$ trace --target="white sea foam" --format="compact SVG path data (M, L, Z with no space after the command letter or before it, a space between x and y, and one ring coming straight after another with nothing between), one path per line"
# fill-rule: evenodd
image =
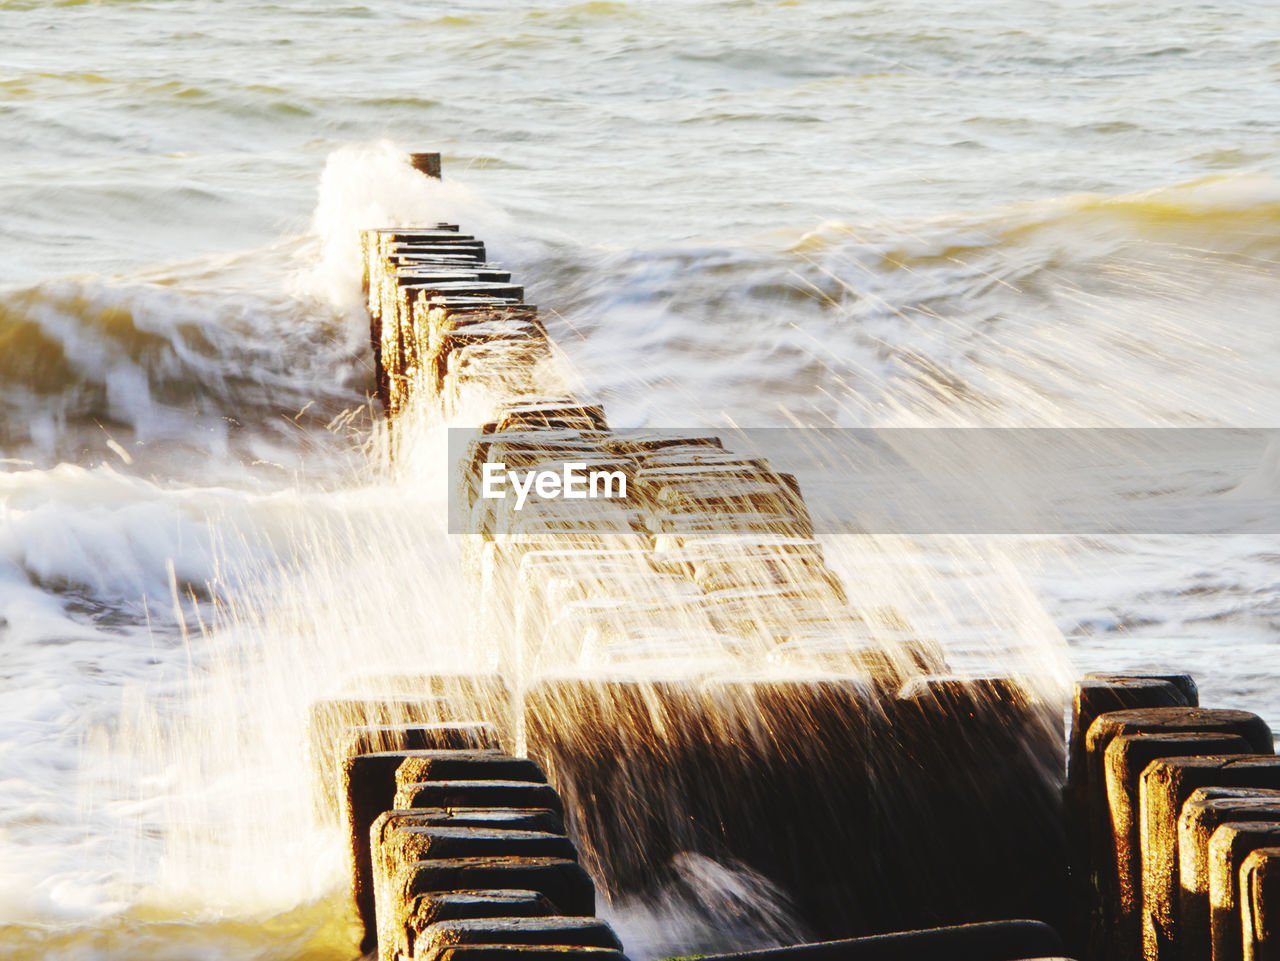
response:
M360 233L367 228L433 225L441 222L465 226L465 230L481 239L498 254L511 249L514 229L510 218L455 177L430 179L411 166L406 150L386 140L373 143L340 147L329 155L320 177L317 201L310 230L319 246L318 258L309 250L307 258L315 261L298 276L298 290L319 295L340 310L362 306L360 284L361 264Z

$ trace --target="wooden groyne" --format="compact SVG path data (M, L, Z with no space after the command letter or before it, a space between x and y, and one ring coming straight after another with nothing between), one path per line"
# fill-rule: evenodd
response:
M1280 901L1262 877L1277 870L1280 839L1280 759L1275 756L1271 730L1252 712L1199 708L1197 687L1187 675L1133 677L1091 674L1076 686L1068 790L1078 928L1086 937L1080 949L1088 959L1174 961L1280 958Z
M545 326L507 270L489 261L484 243L451 224L367 231L362 248L379 397L392 419L422 407L448 416L484 411L455 469L474 635L493 643L494 670L457 676L433 672L354 680L348 694L314 705L310 737L321 817L340 816L350 842L353 894L365 949L386 960L571 953L617 957L622 947L596 908L660 899L691 855L709 858L767 879L814 937L836 943L788 950L841 958L969 958L995 961L1066 955L1090 959L1279 958L1275 858L1280 856L1280 770L1266 725L1249 713L1202 709L1190 678L1089 676L1077 688L1069 741L1063 738L1061 710L1016 678L953 675L939 646L918 638L896 611L853 608L825 559L796 478L708 433L614 431L600 406L568 391ZM625 496L570 500L541 492L522 506L490 496L491 467L565 478L576 468L621 478ZM438 176L438 159L415 154L417 168ZM886 931L965 926L885 938Z

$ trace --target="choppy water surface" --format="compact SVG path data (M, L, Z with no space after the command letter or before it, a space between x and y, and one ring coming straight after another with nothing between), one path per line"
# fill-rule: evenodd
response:
M437 441L392 471L379 458L353 243L361 225L459 220L527 283L586 392L601 397L619 426L1275 426L1280 412L1280 84L1280 13L1265 3L1095 3L745 2L354 4L311 11L286 3L0 1L0 5L0 616L0 956L16 958L348 958L339 840L309 824L300 738L304 705L352 672L434 662L467 649L456 546L445 533ZM1275 723L1280 551L1263 538L1043 538L867 544L835 538L829 553L857 597L895 602L967 664L1026 655L1053 679L1083 668L1178 667L1198 674L1205 702L1251 707ZM403 149L442 149L450 181L432 186L402 165ZM633 954L671 946L652 932L665 921L622 920Z

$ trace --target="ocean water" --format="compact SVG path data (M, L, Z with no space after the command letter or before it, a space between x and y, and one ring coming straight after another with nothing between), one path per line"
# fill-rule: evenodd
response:
M872 426L1273 427L1280 416L1280 9L1262 2L1005 3L836 0L330 5L199 0L0 0L0 912L0 957L18 959L348 959L354 952L338 836L311 825L301 729L306 703L362 671L462 662L481 649L462 610L458 546L444 531L440 425L427 423L396 465L384 457L358 285L356 230L391 223L459 221L527 284L583 393L602 398L616 426ZM1160 667L1196 673L1205 703L1247 707L1280 724L1280 546L1264 536L1048 537L831 540L829 555L857 599L896 604L965 665L1033 670L1057 686L1080 670ZM637 960L695 940L698 918L676 910L616 919ZM405 150L442 150L447 180L431 184L404 165ZM697 864L690 872L729 900L739 881Z

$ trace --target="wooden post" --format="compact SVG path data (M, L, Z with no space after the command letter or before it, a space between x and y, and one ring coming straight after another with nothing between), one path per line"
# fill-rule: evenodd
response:
M409 153L410 162L413 167L426 176L435 179L441 179L441 154L436 152Z
M1244 961L1272 961L1280 956L1280 935L1276 928L1280 889L1276 883L1280 861L1280 848L1264 847L1252 851L1241 867L1239 900L1242 917L1243 953Z

